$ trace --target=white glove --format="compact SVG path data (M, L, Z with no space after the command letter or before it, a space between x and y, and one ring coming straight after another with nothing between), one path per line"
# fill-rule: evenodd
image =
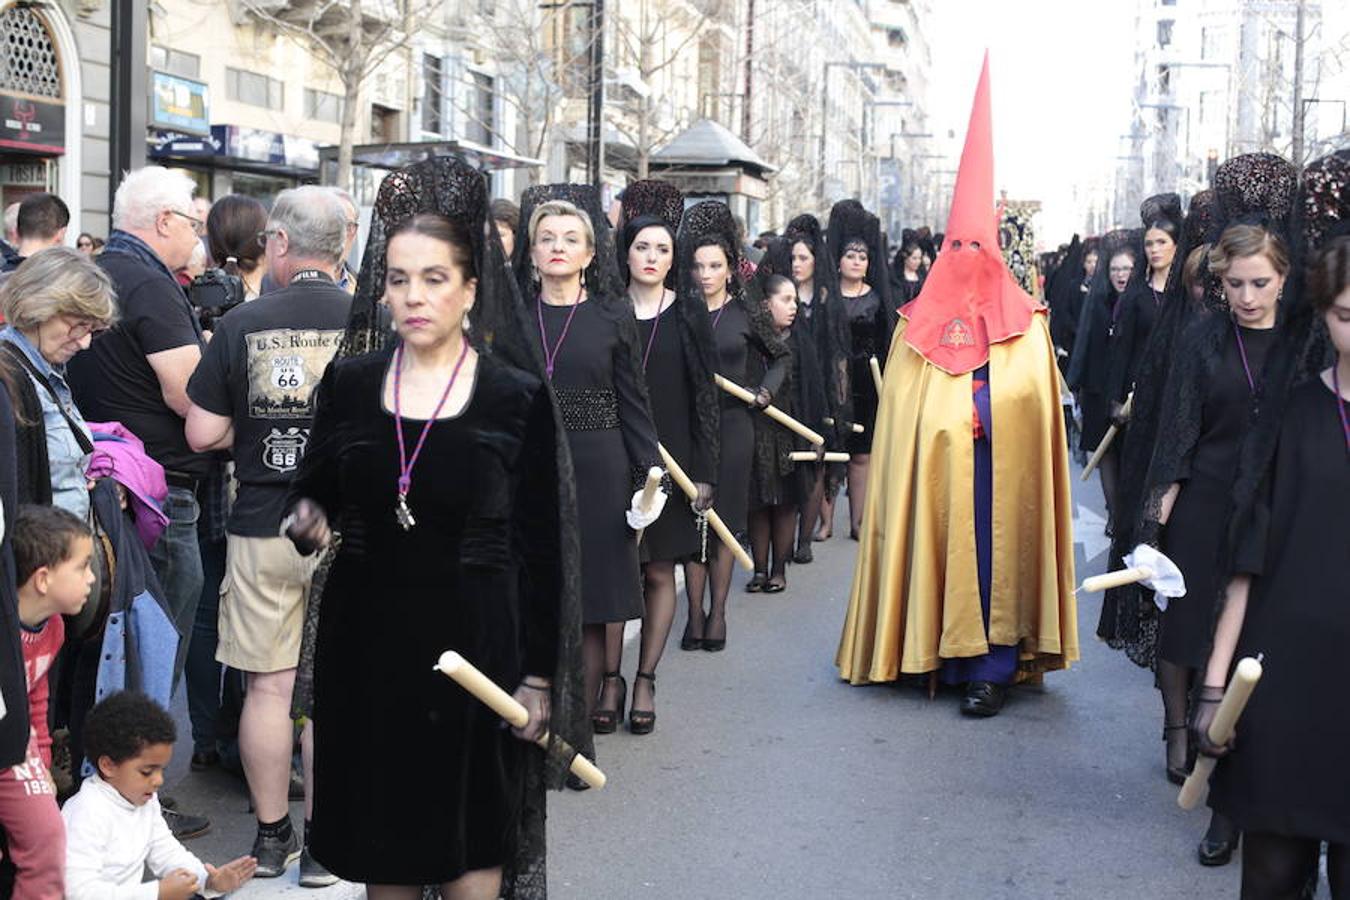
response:
M1154 591L1154 602L1162 612L1167 610L1169 598L1179 598L1185 596L1187 591L1183 574L1174 562L1155 548L1145 544L1141 544L1123 558L1126 567L1145 567L1152 571L1154 575L1140 582Z
M641 531L656 521L663 511L667 498L665 491L657 491L653 498L650 509L645 511L641 509L642 491L634 492L630 507L625 513L627 524L635 531Z

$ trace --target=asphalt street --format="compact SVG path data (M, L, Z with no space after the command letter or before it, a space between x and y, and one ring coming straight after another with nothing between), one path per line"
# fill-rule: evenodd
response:
M742 574L734 583L727 650L719 654L678 650L685 614L681 610L658 675L656 731L640 738L623 731L598 738L599 763L611 779L605 790L550 796L549 865L551 896L565 900L709 898L1235 898L1240 864L1209 870L1195 862L1195 845L1207 823L1207 811L1183 812L1164 777L1160 705L1149 674L1093 638L1100 597L1080 596L1078 612L1083 658L1072 670L1048 675L1042 688L1016 688L1002 715L986 721L960 717L957 694L890 686L850 687L839 680L833 664L857 545L844 537L845 525L832 541L816 544L814 564L789 568L789 591L778 595L744 594ZM242 781L218 771L188 774L183 744L168 781L182 806L212 816L213 832L189 843L192 850L213 863L247 852L254 830ZM1095 480L1083 486L1075 480L1078 578L1103 570L1102 499ZM422 753L391 736L383 774L391 790L417 791ZM355 885L302 892L293 867L282 879L253 882L239 896L361 896ZM631 682L637 656L631 640L623 671ZM187 735L186 707L180 696L175 712Z

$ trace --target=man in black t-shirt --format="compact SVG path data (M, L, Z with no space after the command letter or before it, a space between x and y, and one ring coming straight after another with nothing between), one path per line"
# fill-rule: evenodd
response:
M67 376L77 405L87 422L120 422L141 439L148 454L164 468L169 488L166 510L170 524L149 555L181 639L173 669L175 686L181 675L204 578L197 534L200 511L195 488L208 471L209 459L189 449L182 427L189 407L186 385L201 356L205 338L173 271L187 264L198 241L199 222L191 212L195 185L186 175L150 165L127 174L114 196L113 230L96 263L108 273L118 296L118 323L92 340L91 349L76 355L67 366ZM203 832L210 825L205 819L166 814L178 838Z
M280 287L224 315L188 388L192 404L187 421L187 438L195 450L232 449L239 489L228 523L226 574L221 595L217 660L247 674L248 686L240 721L240 749L259 824L251 855L258 859L257 877L279 877L296 853L301 853L300 884L316 887L336 880L310 857L288 817L291 730L290 703L299 656L305 603L316 557L300 557L290 540L280 536L281 518L290 480L306 448L313 414L312 393L335 353L347 322L352 299L334 283L340 269L349 214L329 189L310 186L284 191L275 201L264 236L269 274ZM307 725L301 739L309 744L311 728ZM306 796L306 823L313 798Z

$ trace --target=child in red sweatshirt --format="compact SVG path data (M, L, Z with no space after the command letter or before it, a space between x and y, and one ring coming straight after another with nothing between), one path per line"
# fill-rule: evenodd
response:
M79 518L61 508L50 506L22 506L12 527L21 636L32 730L25 762L0 772L0 823L7 836L9 853L16 870L13 900L58 900L64 895L65 832L50 774L51 742L47 721L49 688L47 674L64 640L63 615L77 614L88 599L94 579L92 568L93 545L90 530Z

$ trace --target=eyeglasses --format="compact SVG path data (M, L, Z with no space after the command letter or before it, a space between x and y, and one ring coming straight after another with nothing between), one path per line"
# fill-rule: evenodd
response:
M278 228L270 228L257 232L256 239L259 247L265 249L269 237L282 233L282 229Z
M170 209L170 212L187 220L191 223L194 231L198 235L204 235L206 231L206 225L204 221L192 215L178 210Z
M61 320L68 328L67 339L79 341L88 336L96 336L106 331L108 326L100 321L83 319L77 320L61 315Z

